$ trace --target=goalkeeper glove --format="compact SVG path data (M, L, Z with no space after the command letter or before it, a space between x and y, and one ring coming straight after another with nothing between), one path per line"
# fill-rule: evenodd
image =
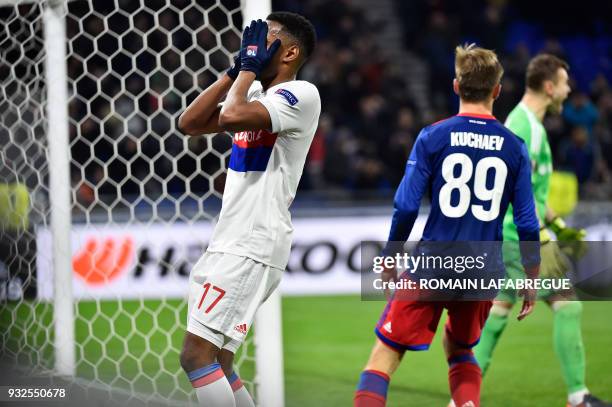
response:
M573 260L578 260L584 256L588 249L588 245L584 240L586 236L586 230L568 227L563 219L559 217L555 217L549 224L549 226L556 236L561 250Z
M540 231L541 254L540 275L544 278L556 278L564 276L570 269L565 257L556 242L551 243L551 236L548 230L545 226L541 226Z
M541 226L540 229L540 242L542 245L551 241L551 236L548 230L545 226Z
M560 248L557 242L550 242L550 240L546 243L542 240L540 255L541 253L540 275L543 278L557 278L566 276L568 272L572 270L572 267L563 251ZM550 236L546 230L549 240Z
M548 225L557 237L557 241L581 241L585 239L586 235L586 230L582 229L577 229L568 227L563 219L559 217L555 217Z
M241 66L240 70L254 72L258 78L263 69L268 65L281 45L281 41L277 39L267 48L267 38L268 28L267 23L260 20L253 20L248 28L247 26L243 33L240 55L241 61Z

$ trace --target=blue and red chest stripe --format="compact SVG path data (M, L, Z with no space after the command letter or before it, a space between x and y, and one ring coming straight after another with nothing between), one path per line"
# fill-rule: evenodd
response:
M265 171L271 155L273 147L277 138L277 134L264 130L258 130L256 131L248 131L238 132L234 134L232 152L230 157L229 168L237 172L258 171Z

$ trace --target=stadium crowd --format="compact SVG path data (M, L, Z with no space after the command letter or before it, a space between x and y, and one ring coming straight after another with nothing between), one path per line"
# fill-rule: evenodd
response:
M566 59L571 63L578 58L569 58L561 42L551 35L533 38L523 35L535 27L522 24L511 26L510 22L520 10L514 10L504 1L477 1L456 3L448 1L398 1L395 5L403 23L405 47L427 60L430 77L429 96L434 109L434 117L425 117L417 111L407 94L395 91L404 88L404 78L396 71L393 60L386 60L371 38L371 34L385 25L381 22L368 27L362 10L357 9L348 1L335 3L332 15L324 4L309 8L296 8L314 20L321 38L316 55L301 75L318 84L325 108L318 141L323 147L312 151L309 172L320 174L319 184L342 186L353 190L394 188L403 174L405 159L420 128L429 123L452 115L456 108L456 98L452 93L454 47L458 44L471 41L499 51L505 71L502 94L494 107L497 118L503 120L520 99L524 89L524 75L528 61L537 51L548 52ZM603 43L603 55L593 53L579 60L592 66L573 66L569 73L580 75L581 81L572 80L573 92L565 105L562 117L549 115L545 123L553 150L555 169L573 172L577 177L582 198L603 199L612 197L612 105L611 70L599 71L596 62L612 55L612 42ZM604 35L595 28L587 27L595 31L586 42L593 50L595 42ZM543 25L537 29L557 33L557 27ZM573 30L584 28L572 23Z
M229 57L217 47L221 45L235 53L240 45L239 31L226 29L231 23L240 24L238 12L229 17L220 8L208 13L205 19L203 9L188 0L171 0L172 7L161 7L156 14L140 9L131 20L120 13L112 13L113 3L93 2L99 14L88 13L76 2L70 6L74 19L67 22L72 54L68 67L72 85L70 109L71 121L72 177L78 200L86 206L98 200L109 201L138 195L142 189L152 202L166 194L200 196L223 186L222 168L232 141L228 137L216 136L210 145L204 138L185 139L175 126L179 112L229 64ZM451 92L453 49L458 44L470 40L499 51L505 71L502 94L495 107L495 115L502 121L519 99L524 87L523 78L528 58L541 49L568 59L568 51L555 35L555 29L542 24L534 27L542 33L538 41L525 42L533 25L513 25L520 10L514 10L504 1L473 1L482 13L466 14L467 5L441 1L395 1L397 14L404 22L404 47L427 62L430 81L427 92L434 114L419 112L406 90L406 77L374 39L385 24L368 20L366 12L347 0L333 2L274 0L273 8L296 11L308 16L316 26L319 40L315 54L299 76L316 84L322 98L322 114L300 189L333 192L356 199L369 194L391 194L403 175L405 161L421 126L453 114L457 102ZM602 199L612 197L612 92L610 70L575 68L570 57L570 75L579 75L561 117L549 116L546 123L553 151L555 168L574 172L579 180L581 198ZM230 11L239 7L237 1L222 1ZM598 30L587 43L601 34ZM79 12L86 18L78 22Z

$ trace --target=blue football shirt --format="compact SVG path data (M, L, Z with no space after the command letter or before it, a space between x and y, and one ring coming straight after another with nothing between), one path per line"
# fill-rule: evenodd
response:
M513 203L514 219L521 240L539 241L539 222L537 218L531 186L531 168L527 150L523 141L506 128L491 115L460 114L426 127L419 133L407 162L405 174L395 194L393 219L388 242L405 242L410 235L423 196L429 188L431 192L431 208L422 237L423 241L501 241L503 220L509 204Z

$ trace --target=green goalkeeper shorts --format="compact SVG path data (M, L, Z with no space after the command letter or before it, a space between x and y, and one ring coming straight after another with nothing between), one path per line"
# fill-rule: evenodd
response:
M540 278L564 278L572 268L571 263L565 254L560 250L559 245L555 242L549 242L541 245L541 257ZM506 270L506 278L516 280L526 278L520 256L516 250L507 249L504 245L504 263ZM501 290L495 300L512 303L516 303L518 298L518 290L507 288ZM538 292L537 300L546 300L559 292L553 289L541 289Z

